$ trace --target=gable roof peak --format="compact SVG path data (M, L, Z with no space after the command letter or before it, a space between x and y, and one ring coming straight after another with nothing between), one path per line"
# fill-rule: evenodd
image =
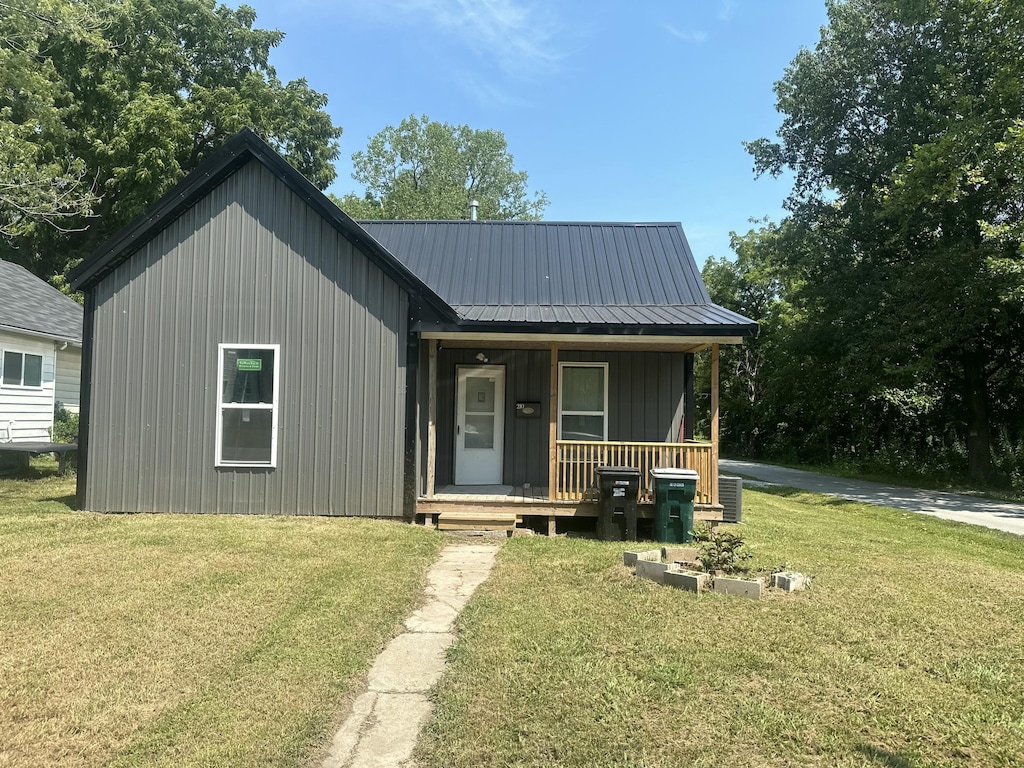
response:
M252 129L243 128L203 161L162 197L119 232L103 244L70 273L71 286L77 290L87 290L101 279L103 275L134 254L145 244L213 189L245 164L254 160L262 164L318 213L342 235L360 249L411 295L421 300L440 315L453 321L457 320L456 312L399 260L329 199Z

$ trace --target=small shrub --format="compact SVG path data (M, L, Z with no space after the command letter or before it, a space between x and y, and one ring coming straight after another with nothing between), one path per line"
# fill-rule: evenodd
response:
M693 533L693 539L699 549L698 560L706 572L713 573L720 570L725 573L733 574L745 571L744 563L749 559L750 554L742 550L744 543L741 537L734 533L726 531L716 531L708 525L696 527Z
M72 443L77 441L79 429L79 414L69 412L59 401L56 405L54 415L54 424L52 434L54 442L68 443Z

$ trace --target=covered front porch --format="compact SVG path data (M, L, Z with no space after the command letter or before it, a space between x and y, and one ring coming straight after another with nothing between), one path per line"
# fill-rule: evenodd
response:
M418 460L420 469L416 515L423 522L438 522L444 527L478 527L488 519L508 527L531 517L547 519L549 532L555 532L558 518L595 518L598 513L595 469L600 466L630 466L641 471L640 517L652 517L650 470L656 467L692 468L700 475L695 502L697 519L722 520L722 509L718 502L719 344L739 342L731 338L614 336L554 338L522 334L424 335L420 343ZM693 440L695 405L693 355L704 349L711 350L710 440ZM481 482L462 466L477 460L472 452L492 453L493 471Z

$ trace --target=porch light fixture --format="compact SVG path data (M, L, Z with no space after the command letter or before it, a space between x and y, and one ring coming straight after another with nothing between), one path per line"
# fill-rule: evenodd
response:
M488 358L483 352L479 352L475 357L475 359L482 363L488 363Z

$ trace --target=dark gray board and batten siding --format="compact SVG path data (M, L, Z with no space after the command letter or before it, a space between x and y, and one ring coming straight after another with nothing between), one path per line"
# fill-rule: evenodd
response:
M262 164L250 161L201 199L95 285L93 334L105 342L93 347L88 479L83 508L95 511L212 512L401 516L408 294ZM215 468L214 459L218 399L217 348L219 343L280 343L280 405L277 462L275 469Z
M484 352L490 365L505 365L505 425L503 447L503 483L511 485L531 484L537 487L547 487L550 398L550 352L546 350L514 350L483 347L445 349L438 353L436 486L454 483L455 370L461 366L473 367L479 365L476 355ZM674 352L561 350L559 362L608 362L608 439L614 441L672 442L677 439L686 393L692 398L692 355ZM515 416L516 401L540 401L540 417L529 419ZM421 436L426 434L421 421ZM687 436L693 436L690 424Z

